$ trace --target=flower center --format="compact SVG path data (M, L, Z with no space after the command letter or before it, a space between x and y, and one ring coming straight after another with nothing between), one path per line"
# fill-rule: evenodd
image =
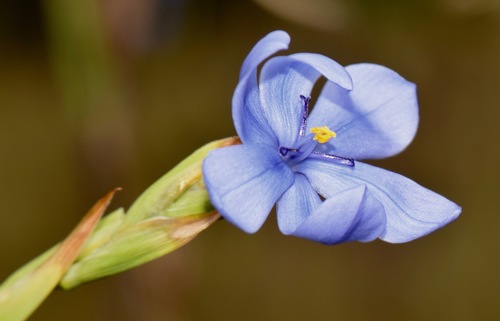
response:
M337 136L335 132L331 130L326 126L314 127L309 130L313 134L306 135L306 129L310 97L300 95L300 99L303 101L303 105L301 123L299 130L297 142L291 147L280 146L278 150L284 161L291 167L292 167L306 158L311 157L325 160L339 164L354 167L354 160L349 158L324 153L317 151L313 151L318 143L323 144L328 142L331 138L335 138Z
M279 147L279 152L282 158L286 161L289 166L293 166L308 157L312 153L318 143L312 139L312 135L308 135L307 137L303 138L299 138L298 142L292 147L285 147L283 146Z

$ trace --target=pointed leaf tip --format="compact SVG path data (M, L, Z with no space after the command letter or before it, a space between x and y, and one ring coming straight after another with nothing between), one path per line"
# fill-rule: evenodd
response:
M63 242L59 248L49 260L45 264L52 260L56 261L60 264L63 271L66 271L76 258L81 248L87 239L89 237L116 193L122 189L118 187L109 192L103 197L97 201L91 209L87 213L67 238Z
M19 321L24 320L29 317L57 285L66 271L75 259L83 245L88 238L99 221L114 195L114 194L122 188L117 188L111 191L97 202L69 235L55 250L49 257L40 263L33 264L29 263L16 272L4 282L0 288L0 320L7 321Z

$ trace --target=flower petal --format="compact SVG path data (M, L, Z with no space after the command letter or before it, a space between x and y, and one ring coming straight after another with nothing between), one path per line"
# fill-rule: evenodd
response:
M232 104L232 111L233 119L237 133L244 143L261 143L271 145L276 145L277 141L275 136L267 122L260 103L258 92L259 90L257 82L257 68L263 61L272 55L281 50L287 49L290 41L289 35L285 31L278 30L268 34L255 45L247 56L242 65L240 72L239 82L233 95Z
M243 230L249 233L255 232L261 227L275 203L294 181L294 176L291 170L282 160L276 150L265 145L254 144L256 145L245 145L231 146L211 151L203 163L203 170L204 180L212 203L222 216Z
M323 55L314 53L297 53L295 54L289 55L289 57L302 62L312 67L330 81L347 90L352 90L353 86L353 81L348 71L341 65L335 61Z
M278 148L278 139L269 124L260 101L259 90L257 83L256 75L251 75L242 79L237 86L233 95L232 104L232 113L234 125L238 135L244 144L264 144Z
M407 242L427 234L447 224L457 218L461 211L460 207L442 196L419 185L406 177L357 161L354 167L345 166L331 163L327 161L315 159L307 159L296 166L297 171L304 173L316 190L322 195L328 198L344 190L361 185L366 185L368 189L385 208L387 222L385 232L380 236L382 240L393 243Z
M257 42L245 59L242 65L240 72L240 80L251 73L251 72L255 72L259 64L272 55L279 51L288 49L290 41L290 36L284 31L278 30L270 33Z
M411 142L415 135L418 124L418 105L415 85L407 81L395 72L385 67L372 64L358 64L345 67L353 78L354 89L350 92L332 83L326 84L308 120L308 127L321 126L327 126L337 133L337 137L321 147L322 151L345 157L360 159L371 159L384 158L399 153Z
M280 146L290 147L294 146L299 134L304 108L304 100L301 96L309 97L314 84L321 75L321 73L325 73L328 77L337 79L343 84L351 80L345 69L332 60L322 55L310 54L298 54L290 56L281 56L272 58L265 63L260 74L260 81L259 86L262 110L266 117L268 123L278 139Z
M386 222L384 206L362 185L333 195L326 200L291 234L300 237L326 244L334 244L351 241L360 241L365 242L374 240L384 232Z
M308 179L303 174L297 173L295 175L295 182L283 195L277 203L277 216L279 229L282 233L287 235L292 233L321 203L321 199L317 193L312 187Z

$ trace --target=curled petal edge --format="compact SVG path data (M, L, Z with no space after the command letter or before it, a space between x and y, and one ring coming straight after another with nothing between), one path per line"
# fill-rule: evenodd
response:
M280 30L276 30L268 34L256 43L250 52L245 59L242 65L239 78L240 80L249 75L253 71L255 71L259 64L260 64L266 59L279 51L288 49L290 41L290 36L284 31Z
M361 185L335 194L327 199L318 207L314 210L308 218L303 221L291 235L307 239L329 245L352 241L369 242L381 236L385 229L386 218L384 207L364 185Z

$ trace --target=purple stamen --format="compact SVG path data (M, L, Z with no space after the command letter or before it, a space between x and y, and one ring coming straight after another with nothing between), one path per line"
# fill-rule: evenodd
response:
M304 104L302 115L301 125L300 128L299 135L302 139L305 135L306 125L308 114L308 110L309 102L311 98L309 97L305 97L304 95L300 95L300 99L302 99Z
M280 147L279 150L280 155L284 157L286 157L287 156L289 151L290 151L290 149L285 147Z
M294 148L280 147L279 150L280 155L285 158L288 159L294 159L301 155L302 154L299 150Z
M345 158L340 156L313 151L310 155L310 157L318 158L321 159L325 159L325 158L330 161L332 161L338 164L345 165L350 167L354 167L355 163L354 159L349 158Z

